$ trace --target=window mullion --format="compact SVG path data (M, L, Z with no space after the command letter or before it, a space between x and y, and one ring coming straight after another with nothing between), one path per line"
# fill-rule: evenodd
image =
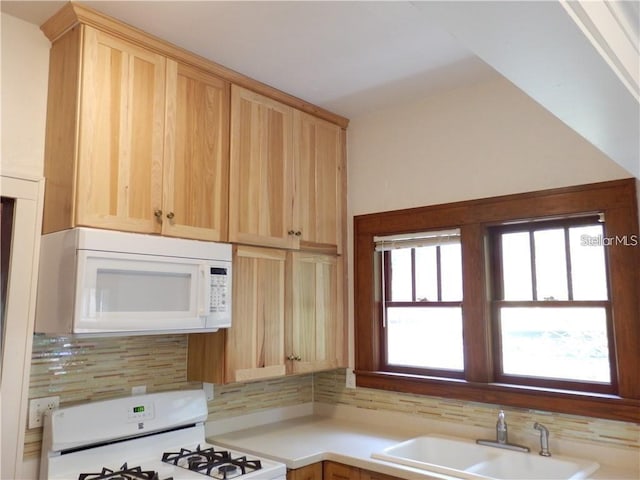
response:
M486 254L484 245L485 235L485 228L480 224L469 224L461 227L462 269L463 273L463 300L462 304L463 328L464 346L465 380L472 382L489 382L493 380L492 338L491 333L489 308L490 307L487 296L487 278L485 274Z
M438 302L442 302L442 285L441 262L441 247L437 245L436 250L436 258L437 292L437 298Z
M563 229L564 233L565 252L566 266L567 282L568 298L569 302L573 300L573 291L571 261L571 257L568 226Z
M529 236L531 264L531 269L532 291L532 300L538 300L537 289L536 261L535 248L535 241L533 231L529 231Z
M411 281L412 297L412 301L415 302L416 300L416 271L415 256L416 258L415 248L411 248Z

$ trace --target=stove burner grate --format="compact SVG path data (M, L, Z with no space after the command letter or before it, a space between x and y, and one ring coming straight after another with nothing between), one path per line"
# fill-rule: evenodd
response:
M181 447L180 452L169 452L163 453L162 461L168 463L221 480L228 480L263 468L260 460L248 460L246 456L241 456L233 458L229 451L216 451L213 447L204 449L199 446L194 450L189 450Z
M140 466L129 468L125 462L118 471L103 467L101 473L81 473L77 480L156 480L160 480L156 471L143 471ZM170 477L163 480L174 480Z
M231 458L222 461L204 462L193 462L189 468L194 471L222 480L226 480L240 476L258 470L262 468L260 460L248 460L245 455L241 457Z
M201 449L199 444L196 449L192 450L181 448L179 452L167 452L163 453L162 460L163 462L178 466L186 467L191 469L190 465L195 462L204 462L225 461L229 459L230 455L228 451L217 451L212 448Z

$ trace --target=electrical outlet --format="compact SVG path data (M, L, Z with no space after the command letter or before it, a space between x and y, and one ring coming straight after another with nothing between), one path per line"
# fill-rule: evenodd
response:
M56 409L59 405L59 396L53 396L51 397L45 397L31 400L29 404L29 418L28 429L43 427L43 416L45 411Z
M356 387L356 377L355 373L351 368L347 368L346 371L346 388L355 389Z
M146 393L146 385L142 385L138 386L133 386L131 390L131 394L134 395L141 395Z
M207 401L212 401L214 398L214 384L210 383L203 382L203 389L205 393Z

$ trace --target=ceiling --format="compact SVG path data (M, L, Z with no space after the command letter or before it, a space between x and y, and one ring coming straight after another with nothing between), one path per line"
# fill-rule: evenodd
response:
M317 1L286 2L268 1L89 1L82 3L220 64L348 118L352 118L387 105L434 93L439 90L486 80L498 74L494 70L462 46L445 30L434 23L413 4L406 1L385 2ZM2 11L39 26L62 6L65 1L2 1Z
M539 1L434 1L170 1L86 1L82 3L250 77L353 120L372 111L432 95L442 90L468 85L503 76L636 177L640 179L640 4L637 0ZM40 26L66 2L62 1L0 1L2 11Z

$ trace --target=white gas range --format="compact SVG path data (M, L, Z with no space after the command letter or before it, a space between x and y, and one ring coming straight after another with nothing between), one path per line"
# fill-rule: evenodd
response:
M208 414L205 393L200 390L185 390L135 396L78 405L52 411L45 415L40 473L40 479L90 480L107 479L114 480L137 479L152 480L213 479L226 480L285 480L286 468L284 464L212 445L205 441L204 424Z

